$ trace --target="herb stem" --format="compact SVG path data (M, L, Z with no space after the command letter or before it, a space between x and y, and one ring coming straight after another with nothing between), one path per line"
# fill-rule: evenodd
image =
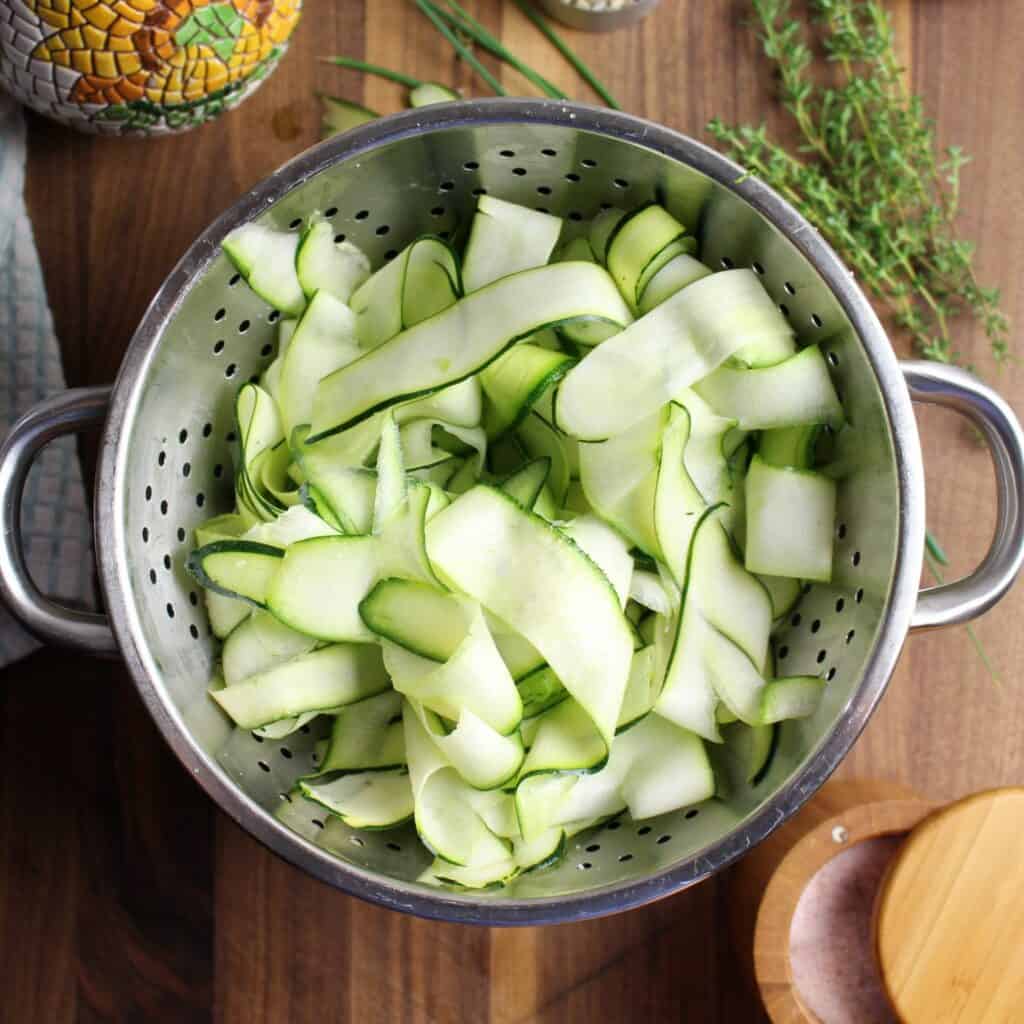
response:
M507 93L499 82L464 44L451 29L432 4L426 0L416 0L417 6L441 34L451 45L456 52L480 77L492 90L496 95L503 96Z
M538 12L533 9L526 0L515 0L516 5L521 11L548 40L591 87L608 107L618 110L622 108L609 91L590 69L575 53Z
M751 0L760 41L779 78L780 101L793 118L800 138L799 161L761 129L745 125L731 129L715 119L708 129L744 166L783 193L836 246L873 296L884 302L923 356L946 363L960 360L954 345L954 325L968 316L984 331L997 364L1009 358L1009 325L997 289L981 287L976 275L971 244L957 236L955 220L960 203L960 170L968 159L958 147L937 150L934 129L919 98L909 92L896 53L890 16L880 0ZM822 75L820 54L837 69L831 76Z
M567 99L566 94L543 76L513 54L460 4L455 0L445 0L450 10L445 10L435 3L431 4L437 13L484 48L517 71L533 85L548 96L557 99Z
M948 566L949 562L947 556L938 540L930 531L926 531L926 545L928 550L936 561L943 566Z
M409 88L415 88L423 84L421 80L407 74L357 59L342 56L320 57L319 59L323 62L369 74L404 85Z

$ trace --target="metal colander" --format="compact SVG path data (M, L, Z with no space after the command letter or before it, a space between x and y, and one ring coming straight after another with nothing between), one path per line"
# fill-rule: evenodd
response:
M666 129L616 112L543 101L494 100L440 105L383 119L306 151L240 200L196 241L161 288L137 330L114 388L71 392L36 409L15 427L0 455L0 586L13 611L46 639L124 655L148 708L184 765L225 811L276 852L347 892L425 916L484 923L541 923L588 917L634 906L692 884L731 862L796 810L830 774L855 740L884 689L908 630L966 620L993 604L1011 584L1024 552L1021 518L1022 436L1012 412L998 397L965 373L931 365L899 364L870 306L846 269L813 229L773 192L706 147ZM736 778L727 797L636 824L626 817L575 837L559 866L526 874L504 890L459 894L415 883L429 858L411 830L359 833L325 828L320 812L286 800L292 781L311 766L315 726L277 742L234 731L205 692L217 651L196 586L184 570L196 523L232 505L233 400L239 385L261 373L275 354L277 314L249 291L219 249L226 232L253 217L285 229L317 209L378 265L422 232L448 233L465 224L483 191L560 215L572 230L608 204L633 207L656 198L696 231L708 266L752 266L803 342L821 343L853 428L839 493L834 583L809 587L778 640L779 672L822 674L830 684L814 717L784 725L769 775L755 788ZM33 454L47 440L105 416L106 422L96 494L96 540L109 620L61 609L41 596L27 576L18 533L21 490ZM1000 499L996 541L981 567L966 580L918 595L925 513L923 471L910 397L955 406L978 423L994 454Z

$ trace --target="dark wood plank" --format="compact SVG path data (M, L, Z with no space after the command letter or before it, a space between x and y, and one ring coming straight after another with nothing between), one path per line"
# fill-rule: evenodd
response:
M0 673L0 727L6 769L0 779L0 944L4 959L5 998L0 1001L0 1022L16 1024L31 1018L65 1024L75 1021L77 957L76 914L81 892L80 884L78 819L73 786L64 786L72 756L69 712L53 712L53 704L79 704L73 695L64 700L54 696L65 680L61 657L42 651ZM38 725L44 721L54 726L42 733ZM37 685L49 676L51 687Z
M0 673L0 721L9 768L3 787L4 835L0 848L0 928L10 991L0 1006L2 1020L427 1021L628 1020L643 1013L655 1020L748 1021L762 1019L728 948L722 879L617 919L543 930L489 931L411 920L341 896L277 860L212 808L167 752L120 667L48 652ZM29 199L71 384L110 382L149 298L192 238L238 195L317 137L313 88L339 93L387 112L401 106L401 89L317 64L315 56L342 51L467 87L471 79L406 0L340 4L309 0L291 51L277 72L243 108L189 135L157 140L94 140L32 118ZM893 0L902 51L945 141L958 141L976 156L964 179L964 231L978 241L981 276L1004 285L1010 315L1024 316L1024 127L1023 6L998 0ZM886 698L841 774L897 778L938 799L1022 778L1024 712L1013 671L1024 652L1015 624L1024 612L1020 588L977 627L1005 681L1002 691L990 684L962 629L912 639ZM565 32L628 109L700 137L709 116L785 124L770 96L771 78L742 22L746 0L666 0L652 17L633 30L602 37ZM991 472L986 458L952 417L925 413L920 420L928 473L930 523L953 557L952 575L968 570L982 554L993 524ZM474 0L470 9L521 54L579 100L595 99L510 3ZM980 334L967 330L961 346L1018 403L1024 396L1020 369L992 373ZM514 91L522 82L505 69L501 79Z

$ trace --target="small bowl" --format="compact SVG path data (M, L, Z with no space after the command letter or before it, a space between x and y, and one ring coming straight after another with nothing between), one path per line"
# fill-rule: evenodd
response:
M537 0L539 6L549 15L570 27L587 31L608 31L633 24L651 12L660 0Z

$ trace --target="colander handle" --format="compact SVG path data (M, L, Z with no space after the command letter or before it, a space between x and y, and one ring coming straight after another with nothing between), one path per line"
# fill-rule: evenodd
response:
M960 369L935 363L915 361L902 363L902 369L913 401L939 405L962 413L979 428L991 452L997 483L997 518L993 540L985 558L973 573L956 582L926 589L920 592L910 629L921 630L963 623L981 615L999 601L1011 586L1024 561L1024 433L1015 414L1002 398L972 375Z
M37 404L14 424L0 450L0 594L13 614L33 633L46 640L100 654L115 653L117 646L109 623L105 616L61 606L43 595L32 580L25 561L21 531L21 504L26 478L36 455L46 444L63 435L79 432L90 424L102 422L106 415L110 392L109 387L71 389Z

